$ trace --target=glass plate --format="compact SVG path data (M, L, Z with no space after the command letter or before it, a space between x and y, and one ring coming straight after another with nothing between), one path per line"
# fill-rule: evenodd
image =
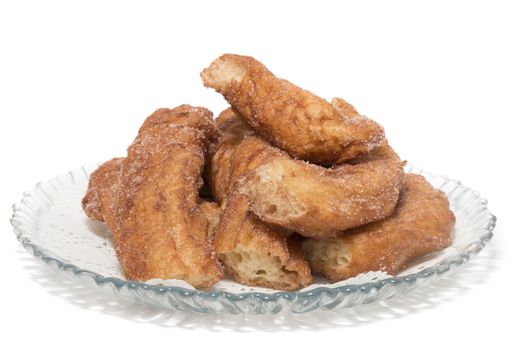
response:
M381 272L371 272L334 284L316 277L313 285L296 292L288 292L244 286L228 280L223 280L207 291L197 290L183 281L173 280L152 280L144 283L124 279L112 246L111 235L103 224L88 219L83 212L80 203L85 192L90 174L99 165L88 165L43 183L39 183L32 191L24 193L22 200L13 206L12 224L17 238L26 250L58 272L89 287L132 301L163 308L208 313L277 313L282 312L303 313L318 309L337 309L386 299L400 293L406 293L450 273L468 261L471 256L478 253L492 237L496 219L488 210L486 200L481 198L478 193L456 181L420 170L408 165L406 171L420 174L426 177L432 185L446 193L457 219L452 247L427 255L415 261L395 277Z

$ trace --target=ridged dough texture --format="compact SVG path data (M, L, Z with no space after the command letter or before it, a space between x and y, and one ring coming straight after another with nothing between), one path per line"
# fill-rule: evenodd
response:
M338 98L331 103L282 79L277 78L262 64L252 57L226 54L213 61L201 74L205 86L213 88L224 96L227 100L254 129L258 134L295 157L315 163L326 165L339 164L364 156L381 145L384 139L384 132L382 127L374 121L359 115L353 108L340 108L345 102Z
M380 221L347 231L340 237L320 240L308 239L304 241L303 248L307 259L313 271L324 276L333 281L343 280L368 271L383 271L393 275L405 268L409 262L420 256L445 248L452 243L455 217L449 206L446 196L440 191L432 187L421 175L407 174L405 188L398 204L393 214L389 217Z

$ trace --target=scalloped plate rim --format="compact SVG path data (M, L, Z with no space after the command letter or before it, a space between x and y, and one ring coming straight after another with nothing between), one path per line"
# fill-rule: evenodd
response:
M451 179L446 176L432 173L416 168L409 164L405 167L406 172L425 173L429 175L442 177L463 186L474 193L482 206L488 210L488 221L484 227L487 232L476 241L469 243L470 248L452 257L445 259L434 266L407 275L390 277L374 282L369 282L357 284L351 284L335 287L324 286L305 291L278 291L270 293L252 291L237 293L221 291L194 290L179 286L171 286L155 285L133 280L126 280L115 277L107 277L93 271L83 269L74 264L63 262L52 253L34 243L17 221L17 208L23 204L24 198L36 192L42 183L47 183L55 179L68 175L72 176L74 171L82 171L86 176L90 173L85 168L95 166L87 164L46 181L37 183L31 191L25 191L21 200L13 205L13 211L10 221L17 239L26 250L49 265L53 262L61 270L69 270L76 275L90 276L97 285L101 286L111 283L119 289L125 286L131 289L141 288L159 293L175 292L180 295L187 296L200 296L207 298L225 297L233 301L254 297L260 298L264 301L273 301L280 298L291 298L308 297L324 293L340 293L351 294L359 291L366 293L373 289L378 290L387 285L397 285L403 283L414 284L417 280L428 278L436 274L440 275L444 273L451 272L468 261L474 255L478 254L493 237L493 232L497 219L488 209L487 200L479 195L479 193L457 180Z

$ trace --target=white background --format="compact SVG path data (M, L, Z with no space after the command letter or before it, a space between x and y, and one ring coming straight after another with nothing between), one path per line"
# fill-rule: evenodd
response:
M222 1L204 2L111 2L1 1L0 9L0 150L1 154L0 239L2 348L41 347L88 349L107 347L188 346L243 348L310 348L374 346L435 349L465 346L472 348L523 348L522 325L523 303L524 210L523 169L525 101L525 13L518 2L407 1L329 2ZM481 254L453 276L421 290L383 303L335 312L290 316L235 317L172 313L120 302L65 281L20 249L8 223L11 204L36 183L85 164L123 154L144 118L158 107L172 107L184 103L207 106L217 114L226 104L219 95L203 87L198 73L223 52L247 54L257 57L277 74L324 97L343 96L365 114L383 123L390 141L402 157L422 168L456 178L481 192L498 218L495 237Z

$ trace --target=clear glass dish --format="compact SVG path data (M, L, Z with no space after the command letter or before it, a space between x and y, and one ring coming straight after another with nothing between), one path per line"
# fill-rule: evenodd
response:
M83 212L80 203L86 189L89 175L98 165L89 165L37 185L32 191L24 193L22 200L13 206L12 224L17 238L26 250L55 270L73 280L105 293L113 294L126 300L147 304L163 308L206 313L278 313L282 312L303 313L319 309L329 309L344 308L386 299L400 293L406 293L448 274L467 262L471 256L478 253L492 237L496 219L488 210L486 200L480 197L478 193L456 181L420 170L408 165L406 170L426 177L431 184L445 192L457 219L452 247L423 257L412 263L395 277L381 272L370 272L335 284L316 278L313 285L296 292L287 292L244 286L228 280L221 281L211 289L205 291L197 290L182 281L151 280L146 283L126 280L121 273L112 245L111 236L103 224L88 219Z

